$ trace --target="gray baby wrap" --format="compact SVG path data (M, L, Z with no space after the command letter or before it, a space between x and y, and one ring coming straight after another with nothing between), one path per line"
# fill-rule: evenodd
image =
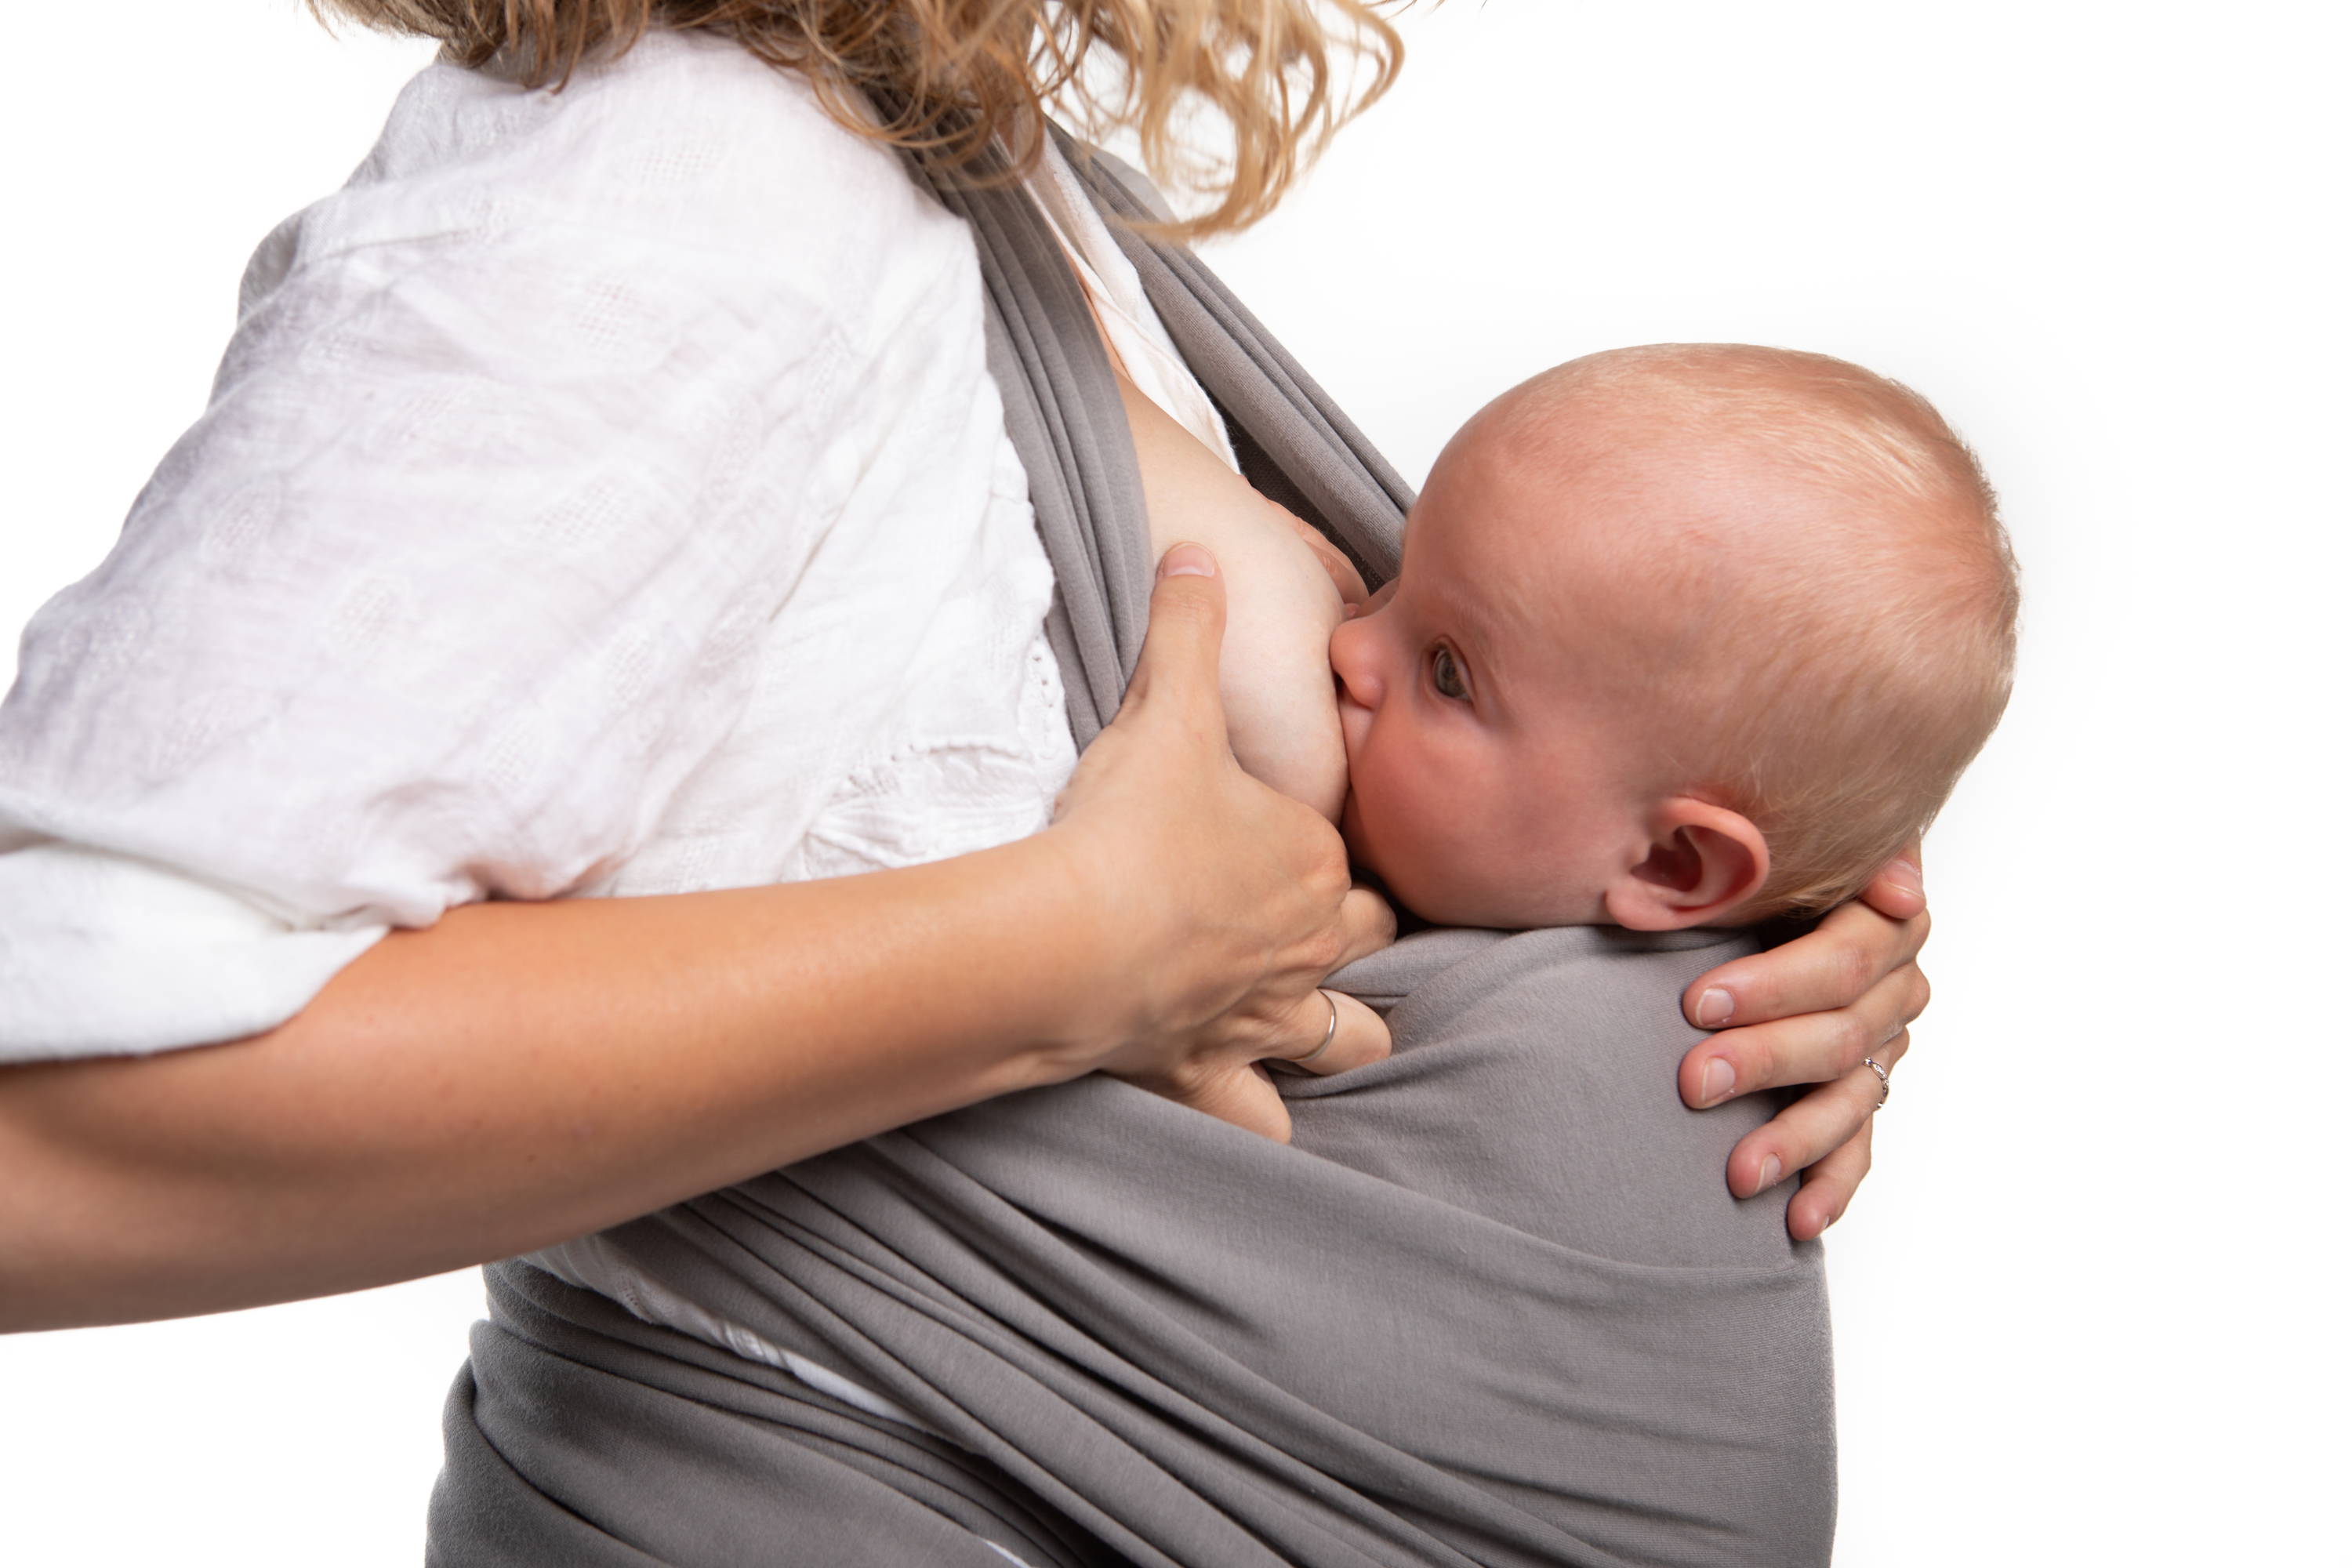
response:
M1699 1116L1675 1099L1674 1066L1693 1037L1673 1002L1684 984L1752 942L1720 931L1648 938L1589 929L1526 932L1425 931L1353 966L1335 982L1388 1011L1396 1055L1341 1078L1285 1080L1297 1138L1285 1148L1100 1077L1010 1097L904 1129L621 1226L609 1237L655 1285L758 1338L737 1355L640 1319L519 1260L489 1270L491 1306L446 1412L447 1466L433 1500L430 1560L453 1564L1806 1564L1828 1560L1833 1484L1827 1318L1818 1248L1787 1240L1778 1203L1736 1204L1720 1175L1730 1145L1769 1112L1753 1100ZM991 359L1061 588L1050 626L1081 742L1113 713L1140 641L1150 570L1139 476L1098 334L1051 230L1019 190L940 191L972 224L991 298ZM1232 424L1252 480L1330 531L1378 581L1395 570L1404 487L1193 258L1113 226L1173 337ZM1080 172L1112 217L1147 216L1141 194L1083 158ZM845 1380L833 1394L774 1364L770 1346Z

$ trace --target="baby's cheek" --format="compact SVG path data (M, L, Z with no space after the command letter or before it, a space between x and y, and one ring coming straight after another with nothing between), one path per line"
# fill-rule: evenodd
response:
M1352 856L1410 904L1428 900L1444 890L1448 827L1424 779L1387 765L1393 760L1372 751L1366 758L1343 817L1353 826L1347 836Z

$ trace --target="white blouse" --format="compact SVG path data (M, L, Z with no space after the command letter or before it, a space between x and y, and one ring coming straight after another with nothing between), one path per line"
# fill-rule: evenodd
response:
M258 249L209 406L139 498L111 555L35 616L0 721L0 1061L156 1050L233 1038L282 1023L373 941L474 899L667 892L767 883L919 862L995 845L1041 828L1073 763L1057 671L1040 628L1052 584L984 358L979 271L969 235L879 148L826 119L807 86L716 38L660 33L551 95L442 63L415 78L350 185L283 224ZM1124 359L1172 351L1101 225L1057 166L1040 177ZM1217 447L1223 433L1177 360L1138 382Z
M109 559L36 616L0 719L0 1061L155 1051L234 1038L281 1024L382 935L478 899L659 893L769 883L919 862L993 846L1042 828L1074 763L1057 668L1041 629L1053 585L985 361L979 266L965 227L909 182L894 155L829 121L806 86L718 39L658 33L552 95L436 64L403 91L379 144L343 190L288 220L256 253L210 405L141 494ZM1230 462L1226 434L1068 170L1053 159L1034 182L1132 380ZM897 1420L897 1405L663 1289L603 1236L534 1254L533 1262L664 1322Z

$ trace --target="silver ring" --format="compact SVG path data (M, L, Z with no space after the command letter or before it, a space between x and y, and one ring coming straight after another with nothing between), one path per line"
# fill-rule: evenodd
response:
M1887 1069L1873 1058L1865 1058L1861 1064L1874 1071L1880 1080L1882 1090L1880 1101L1873 1108L1874 1113L1886 1104L1891 1092Z
M1323 996L1330 1010L1330 1017L1322 1039L1315 1048L1305 1056L1289 1061L1292 1067L1303 1068L1312 1063L1328 1048L1335 1039L1339 1022L1339 1011L1336 1001L1328 991L1318 988L1318 994Z

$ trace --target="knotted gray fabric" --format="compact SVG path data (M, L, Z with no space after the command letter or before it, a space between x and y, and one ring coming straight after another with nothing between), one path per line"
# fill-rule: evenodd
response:
M515 1260L488 1270L492 1312L451 1395L428 1553L436 1563L915 1565L1079 1565L1803 1564L1827 1562L1834 1494L1827 1320L1818 1247L1788 1241L1777 1197L1742 1205L1722 1185L1729 1147L1770 1112L1754 1098L1699 1115L1675 1099L1675 1065L1695 1037L1675 1005L1688 980L1754 945L1745 933L1423 931L1334 980L1388 1013L1395 1056L1339 1078L1285 1079L1297 1140L1286 1148L1100 1077L1004 1098L793 1166L607 1233L655 1286L752 1335L730 1354ZM940 189L972 226L990 294L992 363L1061 589L1050 626L1082 742L1109 720L1140 644L1151 565L1134 457L1098 334L1051 229L1021 191ZM1376 582L1394 573L1406 488L1198 260L1119 226L1150 209L1116 170L1073 152L1171 335L1230 421L1252 479L1340 541Z

